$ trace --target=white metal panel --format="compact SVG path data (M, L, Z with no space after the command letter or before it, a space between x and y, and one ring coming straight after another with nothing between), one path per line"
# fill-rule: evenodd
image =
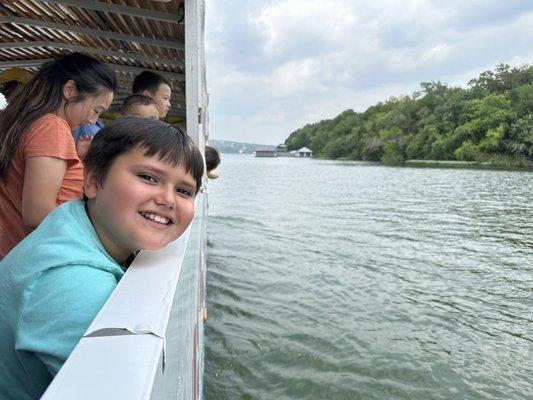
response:
M109 329L121 329L138 334L151 333L159 337L164 338L166 328L183 259L185 252L190 231L190 227L180 238L163 249L158 251L141 251L128 270L98 315L88 329L85 336L95 335L98 331Z
M149 398L158 366L161 362L163 349L163 340L153 335L131 335L123 336L83 338L40 400L125 400L144 400Z

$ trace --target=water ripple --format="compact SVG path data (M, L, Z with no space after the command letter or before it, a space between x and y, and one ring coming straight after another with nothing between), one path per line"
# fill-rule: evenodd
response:
M210 317L207 329L205 399L298 399L529 399L533 394L533 329L533 173L497 171L394 168L363 163L284 159L255 159L250 157L225 155L221 167L221 178L210 185L207 297Z

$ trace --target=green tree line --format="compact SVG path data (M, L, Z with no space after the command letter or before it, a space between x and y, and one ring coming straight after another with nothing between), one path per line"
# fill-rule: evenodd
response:
M333 159L371 160L394 164L401 163L409 159L475 161L494 160L504 160L520 162L530 165L533 160L533 64L512 68L502 63L492 71L486 71L470 81L467 88L451 87L440 82L422 83L420 91L398 98L394 97L370 107L365 112L356 112L350 109L343 112L335 118L304 126L292 133L285 142L290 151L305 146L313 150L314 156Z

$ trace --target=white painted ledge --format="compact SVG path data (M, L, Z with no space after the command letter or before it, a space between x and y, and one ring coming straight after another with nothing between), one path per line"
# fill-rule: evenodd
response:
M127 331L134 334L152 334L164 339L166 329L183 260L191 227L190 226L182 236L162 250L156 251L141 251L119 283L119 284L86 332L85 337L107 335L105 332L111 329Z
M153 335L129 335L125 336L92 337L82 339L41 399L50 400L76 399L83 400L87 399L118 400L142 400L150 398L155 375L162 358L163 346L163 340Z

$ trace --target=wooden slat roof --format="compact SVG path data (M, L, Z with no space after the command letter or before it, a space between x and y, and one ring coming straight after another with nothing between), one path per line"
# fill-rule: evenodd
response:
M172 82L172 108L169 115L185 116L184 47L185 36L184 27L184 0L157 1L153 0L3 0L0 4L0 71L10 67L19 66L35 72L43 62L56 58L73 51L80 51L110 64L117 73L120 88L114 99L113 108L117 108L125 97L131 94L131 85L135 76L144 70L152 70L163 75Z

